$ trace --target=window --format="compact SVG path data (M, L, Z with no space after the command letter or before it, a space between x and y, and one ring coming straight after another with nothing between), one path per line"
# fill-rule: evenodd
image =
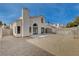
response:
M33 33L34 35L38 34L38 26L35 22L33 25Z
M29 27L29 31L31 34L31 27Z
M20 34L20 26L17 26L17 34Z
M44 27L41 27L41 34L45 33L44 32Z
M43 23L43 18L41 18L41 23Z

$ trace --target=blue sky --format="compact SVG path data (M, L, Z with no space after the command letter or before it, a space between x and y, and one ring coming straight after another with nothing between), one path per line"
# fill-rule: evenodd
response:
M30 3L26 4L28 3L24 4L20 4L16 3L18 4L0 4L0 20L7 24L10 24L18 19L21 15L22 8L28 8L30 11L30 16L36 16L43 15L45 18L47 23L48 22L53 23L57 23L66 25L68 22L73 21L78 15L79 17L79 4L69 3L62 3L64 4L59 3L61 4L57 3L58 4L54 3L49 4L51 3L36 3L38 4L34 3L28 4Z

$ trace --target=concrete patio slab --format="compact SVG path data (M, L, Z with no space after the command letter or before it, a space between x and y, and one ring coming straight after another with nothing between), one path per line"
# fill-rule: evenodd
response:
M78 56L77 55L79 56L79 40L77 39L73 39L73 37L65 36L61 35L63 36L59 35L49 35L47 36L42 38L36 39L32 39L26 40L29 42L41 48L46 51L47 51L52 54L60 56L73 56L71 55L76 56L74 55Z
M0 56L52 56L54 55L50 53L32 44L26 41L26 40L30 40L26 37L27 38L16 38L12 36L7 36L3 38L0 40Z

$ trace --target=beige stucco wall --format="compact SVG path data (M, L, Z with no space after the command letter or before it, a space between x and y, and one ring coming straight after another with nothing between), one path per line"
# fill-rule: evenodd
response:
M13 35L17 37L21 37L22 35L22 21L20 20L14 23L13 24ZM20 34L15 33L17 32L17 26L20 26L21 28Z
M12 28L13 26L13 32L14 36L19 37L21 37L33 35L33 25L35 22L38 26L38 34L41 34L41 27L42 27L46 28L45 21L45 19L43 19L43 23L41 23L41 18L45 18L42 16L36 16L30 17L29 14L29 10L27 9L22 9L22 15L21 19L20 19L14 23L13 22ZM16 28L18 26L22 27L21 28L21 33L20 34L14 33L17 31ZM31 34L29 31L30 25L31 27Z
M42 16L36 16L38 17L30 18L31 22L30 20L30 25L32 29L31 35L33 35L33 25L35 22L38 26L38 34L41 34L41 27L42 27L46 28L45 23L45 18L44 21L43 19L44 23L41 23L41 20Z

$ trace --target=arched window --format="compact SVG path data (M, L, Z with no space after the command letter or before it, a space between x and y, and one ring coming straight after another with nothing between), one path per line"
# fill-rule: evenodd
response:
M38 34L38 26L35 22L33 25L33 34Z
M36 22L35 24L34 22L33 26L37 26Z

